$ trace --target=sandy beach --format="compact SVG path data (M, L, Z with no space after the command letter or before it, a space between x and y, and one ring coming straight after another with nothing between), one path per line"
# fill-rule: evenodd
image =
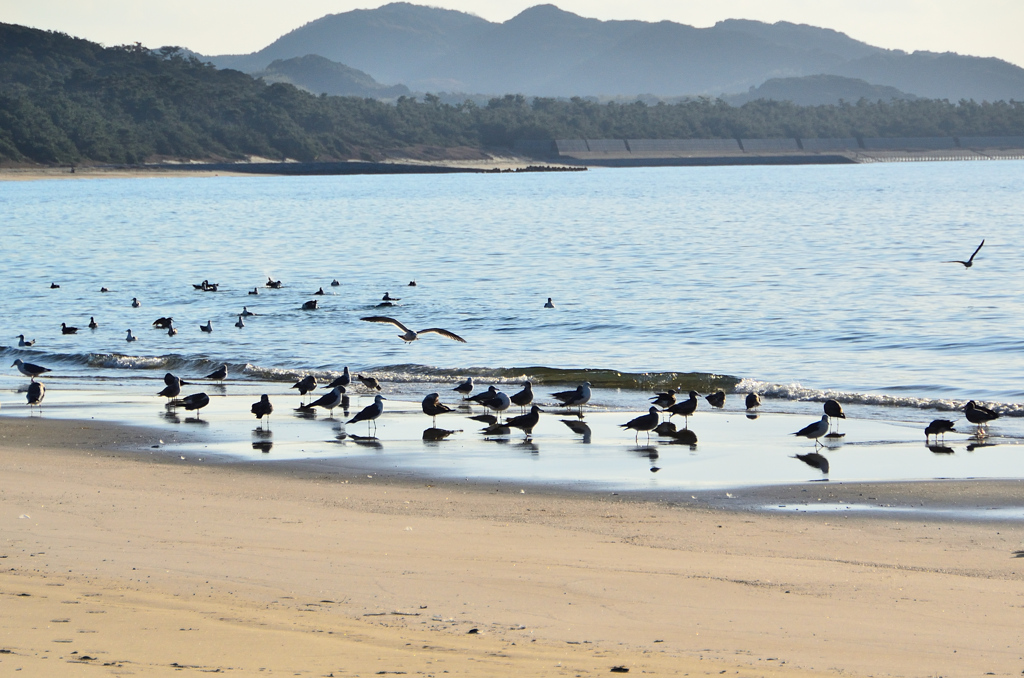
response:
M182 671L326 676L381 675L597 675L622 667L637 675L1019 675L1024 668L1022 653L1022 529L1015 523L919 520L827 514L778 515L708 509L664 496L655 498L397 478L342 470L327 474L295 464L226 463L198 455L167 455L160 444L168 432L85 422L3 417L0 424L0 571L0 673L7 675L171 675ZM957 496L991 499L1019 496L1019 482L927 483L914 485L915 501L953 502ZM866 486L817 484L812 491L857 497Z

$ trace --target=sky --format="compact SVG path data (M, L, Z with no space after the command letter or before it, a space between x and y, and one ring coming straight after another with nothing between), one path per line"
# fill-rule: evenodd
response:
M773 22L782 20L835 29L874 46L906 50L950 51L977 56L994 56L1024 67L1024 43L1019 32L1024 23L1024 0L758 0L545 0L563 9L583 16L601 19L669 20L703 28L725 18L742 18ZM0 0L0 22L19 24L66 33L110 46L138 42L148 47L177 45L208 55L249 53L264 47L291 30L327 14L379 7L385 0L147 0ZM544 0L419 0L415 3L470 12L491 21L505 21L531 5L544 4Z

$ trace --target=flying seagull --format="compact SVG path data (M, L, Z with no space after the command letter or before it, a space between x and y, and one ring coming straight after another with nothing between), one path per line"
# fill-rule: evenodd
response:
M969 268L973 266L973 260L980 250L985 243L984 238L976 249L972 254L969 259L965 261L957 260L946 261L942 263L958 263L962 264L965 268Z
M381 316L362 317L361 320L369 322L391 324L402 330L404 334L398 336L408 343L416 340L420 334L429 333L435 333L445 337L463 343L467 341L454 333L441 328L429 328L418 331L413 331L398 320L392 318Z

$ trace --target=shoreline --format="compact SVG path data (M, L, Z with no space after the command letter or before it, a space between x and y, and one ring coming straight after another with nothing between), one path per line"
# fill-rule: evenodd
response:
M636 499L461 483L327 475L316 470L123 452L163 433L92 422L5 420L0 446L4 477L0 499L0 597L5 609L0 628L0 667L77 676L100 664L154 677L180 670L368 675L390 672L479 675L570 675L608 672L614 666L666 675L747 672L776 676L1020 674L1019 629L1015 622L1024 568L1015 558L1024 536L1021 525L841 516L760 514ZM933 496L947 495L949 486L935 486Z

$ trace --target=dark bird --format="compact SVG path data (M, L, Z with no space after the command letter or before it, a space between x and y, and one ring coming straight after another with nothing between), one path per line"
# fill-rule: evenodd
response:
M537 405L533 405L529 413L514 417L506 421L506 426L522 429L528 438L531 435L534 427L539 423L541 410Z
M830 421L836 419L845 419L846 417L841 405L839 402L833 399L827 399L823 405L823 412L830 417ZM838 434L838 422L836 422L836 431Z
M656 434L662 436L671 436L677 432L677 427L673 422L669 421L659 423L653 430Z
M248 311L247 306L243 306L243 310L240 315L243 317L249 317L257 315L258 314Z
M207 379L222 380L227 378L228 374L227 365L222 363L222 366L217 369L213 372L209 374L205 377Z
M551 297L548 297L546 303L544 304L544 308L548 308L552 309L555 308Z
M30 407L40 405L45 395L45 385L41 382L32 381L30 384L26 395L28 404Z
M926 444L932 436L938 437L943 436L947 432L955 432L954 426L954 422L950 420L940 419L935 419L925 428L926 440Z
M389 302L396 302L402 300L399 298L395 298L391 297L389 293L387 292L382 296L382 301Z
M828 415L822 415L821 419L801 429L792 435L803 437L814 440L816 446L822 444L817 440L828 432L829 426L829 419Z
M166 397L170 401L179 396L181 392L181 381L169 373L165 377L165 387L157 395L161 397ZM166 377L172 377L169 381Z
M194 289L199 290L205 290L206 286L209 285L208 280L204 280L201 284L193 284Z
M329 284L333 287L335 287L340 286L340 282L336 279L335 279Z
M684 428L668 435L670 437L674 439L675 443L695 446L698 442L696 433L687 428Z
M675 396L677 392L676 390L670 388L665 392L656 394L654 397L650 398L652 404L661 409L665 409L675 404Z
M726 394L720 390L705 397L709 404L716 408L723 409L726 398Z
M383 412L383 402L386 398L378 394L376 395L372 404L367 406L345 424L350 424L362 421L367 421L368 425L368 431L371 422L376 429L375 420L381 416Z
M321 397L307 405L300 405L300 409L307 410L311 410L315 407L321 407L330 411L333 417L333 409L341 404L344 391L343 387L334 387L330 392L323 395Z
M796 458L808 465L821 471L826 475L829 471L829 463L826 457L816 452L812 453L795 455Z
M33 380L37 377L52 370L30 363L26 363L19 358L12 363L12 367L17 367L20 372L25 376L29 376Z
M302 397L316 388L317 384L316 378L312 375L307 375L295 383L291 388L298 389Z
M259 293L258 288L254 288L254 289L248 292L248 295L259 295Z
M407 286L410 287L416 287L417 285L416 281L414 280L413 280L409 282Z
M151 326L161 329L166 329L170 328L173 324L173 317L160 317L153 322Z
M62 330L62 334L68 335L77 333L78 329L77 327L71 327L62 322L61 326Z
M636 441L641 430L647 432L649 442L650 431L656 428L660 421L659 409L652 405L649 410L649 413L635 418L624 424L619 426L626 429L632 429L636 431Z
M688 395L688 400L679 402L665 410L670 412L670 416L680 415L684 417L688 425L688 417L694 414L698 405L700 395L695 391L690 391Z
M207 333L212 333L213 330L212 325L212 321L208 320L208 322L204 325L200 325L201 331Z
M275 281L270 277L268 275L268 281L266 287L273 289L280 289L284 284L279 280Z
M979 405L973 400L967 403L964 410L966 418L970 423L977 424L979 428L988 422L998 418L1000 415L996 412L983 406Z
M105 287L101 287L100 290L101 293L105 293L109 292L109 289Z
M339 386L343 387L348 387L351 381L350 373L348 366L345 366L342 375L334 379L327 387L332 388Z
M560 421L568 427L572 432L583 436L583 443L589 443L592 434L592 430L586 422L576 419L560 419Z
M482 402L483 406L493 411L499 415L510 407L511 403L509 396L501 391L497 391L493 397Z
M137 298L133 297L131 305L133 308L137 308L141 307L141 303Z
M468 377L467 379L452 389L453 390L465 396L470 393L471 393L474 387L472 377Z
M412 330L399 321L392 318L380 316L361 317L362 321L391 324L401 329L405 334L397 335L406 342L411 342L418 339L418 335L428 333L435 333L458 342L467 343L464 339L454 333L441 328L429 328L417 331Z
M747 394L745 401L746 409L755 409L761 405L761 399L759 395L752 392Z
M243 320L241 315L239 315L237 320L235 324L234 323L235 327L236 327L240 329L245 327L245 324Z
M357 375L357 378L367 389L379 391L382 389L377 379L373 377L365 377L361 375Z
M267 394L263 394L258 402L252 404L251 411L260 422L260 426L262 426L262 418L266 415L269 424L269 417L273 410L273 407Z
M189 383L183 380L169 372L165 374L163 380L165 384L169 386L176 384L180 386L189 385Z
M965 268L969 268L973 266L973 260L980 250L985 243L985 240L983 239L980 244L972 254L969 259L965 261L958 260L946 261L942 263L959 263L965 266Z
M170 326L167 330L167 334L172 337L176 335L178 333L177 329L172 326Z
M55 283L51 283L50 288L51 289L59 289L60 287L61 286Z
M18 335L19 339L19 347L29 347L33 346L36 342L35 340L26 340L24 334L20 334L22 335Z
M325 293L321 286L317 291L313 293L316 296L321 296L325 295Z
M522 390L510 396L511 403L522 408L524 408L532 404L534 395L532 389L532 382L527 381L522 384Z
M587 404L591 398L591 386L590 382L585 382L578 386L575 390L552 393L551 396L560 401L561 404L566 407L579 407L581 412L583 405Z
M498 419L494 414L484 414L476 415L469 417L472 420L480 422L489 425L493 425L497 423Z
M201 392L187 396L179 401L182 406L189 411L197 410L197 418L198 416L198 411L208 405L210 401L209 396L205 393Z
M93 316L90 317L90 323L89 321L88 326L90 330L94 330L98 328L98 322L97 324Z
M430 393L422 400L422 411L433 418L433 423L436 427L436 415L452 412L452 408L440 402L438 393Z
M497 395L499 389L492 385L486 390L467 398L467 400L481 404Z
M310 300L303 303L300 310L318 310L318 304L317 300Z

